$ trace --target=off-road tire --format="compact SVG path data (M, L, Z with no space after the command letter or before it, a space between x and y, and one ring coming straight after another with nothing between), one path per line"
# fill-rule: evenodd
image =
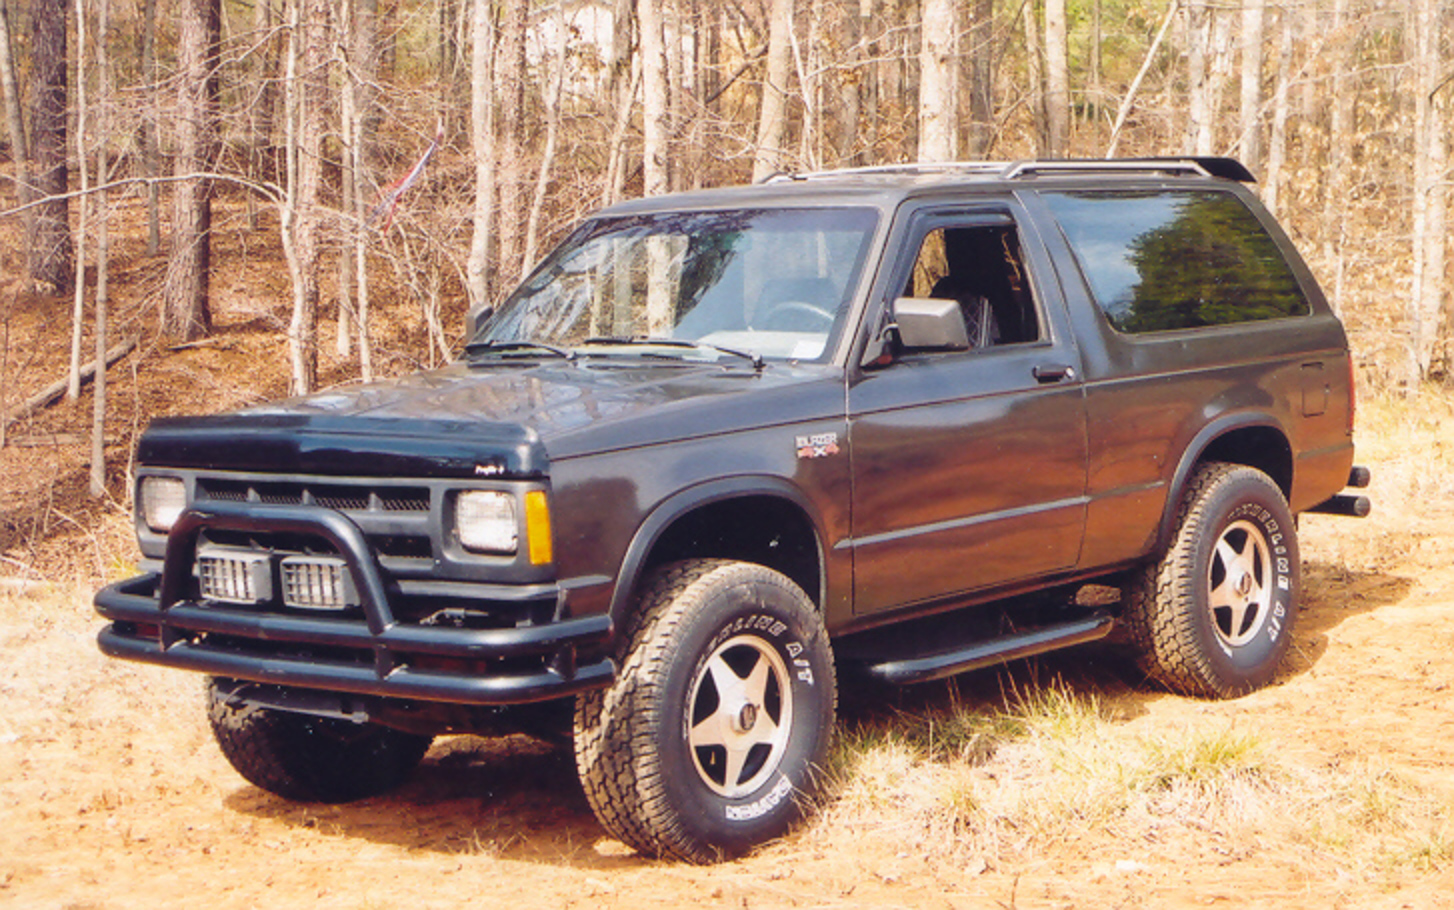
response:
M230 700L210 678L206 685L209 723L220 749L235 769L250 783L287 799L305 802L339 803L360 799L390 791L402 783L418 765L431 743L432 737L406 733L369 723L359 724L347 720L311 716Z
M837 695L832 654L818 611L802 590L784 575L760 565L723 560L692 560L663 566L650 577L620 640L618 674L612 687L580 696L575 711L576 766L588 800L607 832L642 854L702 863L738 855L785 832L807 810L831 739Z
M1290 644L1298 606L1300 563L1294 519L1279 488L1265 473L1246 466L1213 462L1198 467L1183 496L1171 545L1163 557L1140 571L1127 586L1123 620L1144 672L1168 688L1186 695L1223 698L1240 696L1271 682Z

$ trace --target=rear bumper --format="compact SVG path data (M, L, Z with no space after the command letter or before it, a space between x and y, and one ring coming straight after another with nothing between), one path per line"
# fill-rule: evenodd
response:
M163 572L146 574L102 588L94 600L97 611L111 622L99 633L98 646L109 656L268 684L365 695L471 705L500 705L542 701L607 685L616 671L605 651L613 630L609 616L597 615L497 628L465 628L398 623L389 601L389 588L363 535L344 515L328 509L248 503L214 503L184 511L169 537ZM188 598L199 533L207 529L304 533L328 540L347 561L362 607L351 615L314 615L198 602ZM476 587L485 601L496 586L453 585L456 593Z

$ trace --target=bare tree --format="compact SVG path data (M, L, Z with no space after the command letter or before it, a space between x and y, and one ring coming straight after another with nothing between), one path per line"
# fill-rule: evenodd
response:
M491 63L494 51L494 26L491 0L472 0L471 101L471 136L475 173L472 218L472 239L466 267L466 283L471 312L481 312L489 306L489 262L493 225L493 204L496 167L493 112L491 92Z
M557 65L552 87L546 101L547 133L527 222L521 273L523 279L535 264L542 217L552 169L554 165L561 117L562 99L566 79L568 43L569 36L563 6L557 5L550 20L554 31Z
M81 382L80 377L85 308L86 241L88 234L88 217L91 203L86 139L90 108L88 96L87 61L87 19L84 0L76 0L76 33L75 52L77 60L75 93L76 105L76 126L74 135L80 182L80 194L78 198L78 229L74 242L75 278L73 286L72 331L68 377L67 400L79 398Z
M525 99L526 29L530 0L507 0L497 60L494 71L500 106L497 115L495 135L498 152L497 186L499 203L496 255L500 274L513 276L518 273L522 246L525 205Z
M1070 102L1068 62L1069 57L1066 0L1045 0L1045 94L1047 153L1052 158L1064 157L1069 150Z
M67 114L68 100L67 73L67 5L65 0L36 0L32 3L31 108L32 116L30 129L33 199L45 199L35 209L27 242L27 272L33 285L60 293L71 290L73 278L73 247L69 223L67 146L68 138Z
M1407 382L1411 390L1430 375L1437 341L1443 333L1446 247L1448 142L1443 111L1438 95L1447 78L1444 73L1441 34L1442 3L1438 0L1418 0L1411 11L1416 46L1412 77L1414 93L1413 163L1413 282L1409 306L1411 330L1411 354Z
M957 84L957 0L924 0L922 11L918 116L919 128L918 159L924 161L953 161L957 154L957 101L955 88Z
M1289 114L1290 83L1293 77L1292 65L1295 27L1290 15L1285 9L1279 17L1279 54L1266 168L1262 186L1263 202L1276 214L1279 210L1284 166L1287 149L1287 129Z
M142 69L147 101L153 112L152 116L144 117L141 126L141 154L144 175L151 181L147 186L147 256L154 256L159 252L161 244L160 231L160 193L155 179L161 176L161 155L156 112L160 92L156 48L156 0L143 0ZM258 0L258 5L266 10L266 0Z
M96 369L93 391L89 492L94 499L104 496L106 491L105 440L105 415L107 404L106 358L109 314L110 224L107 192L104 188L109 181L108 156L107 150L110 134L106 113L111 93L111 77L107 38L110 24L110 0L98 0L98 35L97 50L98 94L102 102L96 118L97 176L101 187L96 196L98 215L96 260L97 276L95 297L94 334Z
M211 173L218 149L218 94L217 65L219 52L220 0L179 0L177 128L175 174L180 178L173 188L172 244L163 295L162 332L187 340L198 338L210 330L211 204L214 188L212 179L195 175Z
M995 133L993 96L995 73L994 0L972 0L970 6L971 22L968 31L969 120L968 129L969 154L976 158L986 157L991 150Z
M28 148L24 128L23 117L19 96L7 10L4 3L0 1L0 100L5 106L6 132L10 147L10 155L15 172L17 191L17 202L23 205L30 200L26 185L29 179ZM31 233L28 226L31 214L28 208L23 214L27 224L26 233Z
M328 0L293 0L302 4L301 17L292 30L301 49L302 72L293 75L294 109L297 120L297 147L292 199L295 210L291 224L295 262L293 310L289 328L289 341L293 394L304 394L315 389L317 381L319 273L322 221L321 197L323 144L326 128L326 105L330 65Z
M1353 144L1354 81L1349 74L1353 66L1355 42L1349 33L1348 0L1335 0L1333 20L1334 43L1331 80L1332 98L1328 142L1329 156L1327 176L1323 183L1322 261L1325 269L1330 269L1334 276L1331 299L1335 312L1342 309L1345 258L1342 254L1342 240L1345 230L1344 207L1349 180L1350 150Z
M638 0L637 15L641 33L641 51L644 82L644 147L643 151L644 171L644 194L650 196L663 194L670 190L670 164L667 154L669 131L667 120L667 84L665 50L660 0Z
M1263 99L1262 78L1265 11L1266 0L1243 0L1241 24L1240 123L1241 161L1255 172L1261 165L1262 144L1261 139L1261 111Z
M786 168L785 143L787 128L787 110L788 86L791 69L791 31L793 27L794 0L771 0L766 75L762 87L752 180L757 181ZM649 76L645 88L647 99L651 97L652 87ZM642 7L652 5L656 0L642 0Z

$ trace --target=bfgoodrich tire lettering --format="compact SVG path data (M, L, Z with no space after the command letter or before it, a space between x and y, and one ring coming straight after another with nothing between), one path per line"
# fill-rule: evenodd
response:
M431 743L431 737L409 734L373 724L298 714L230 700L210 678L207 684L208 717L216 741L229 762L247 781L284 798L307 802L345 802L384 793L400 785L417 766Z
M816 609L800 589L780 573L755 564L716 560L691 560L659 569L648 582L623 639L620 674L612 688L580 697L576 708L576 753L578 768L589 802L608 831L639 852L701 862L741 853L784 832L800 816L830 742L836 697L831 651Z
M1171 689L1190 695L1232 697L1257 689L1272 680L1290 644L1300 584L1300 560L1293 518L1281 492L1266 474L1246 466L1210 462L1197 470L1183 497L1173 544L1162 559L1148 567L1128 586L1125 621L1147 673Z

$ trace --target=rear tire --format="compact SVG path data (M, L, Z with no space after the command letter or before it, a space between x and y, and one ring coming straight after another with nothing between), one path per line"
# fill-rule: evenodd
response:
M1280 490L1265 473L1246 466L1212 462L1197 468L1182 500L1172 544L1161 560L1149 565L1128 585L1124 621L1147 674L1172 690L1194 696L1233 698L1264 686L1273 679L1290 644L1296 615L1300 582L1300 561L1294 519Z
M401 784L418 765L431 743L432 737L406 733L373 724L299 714L228 699L214 679L207 680L208 717L216 741L227 760L248 781L279 796L296 801L334 803L351 801L388 792Z
M693 560L664 566L649 581L623 638L618 676L611 688L582 695L577 701L575 745L578 771L589 802L603 825L614 836L643 854L706 862L742 853L785 832L804 812L831 739L836 696L832 654L816 608L801 590L782 574L759 565L721 560Z

